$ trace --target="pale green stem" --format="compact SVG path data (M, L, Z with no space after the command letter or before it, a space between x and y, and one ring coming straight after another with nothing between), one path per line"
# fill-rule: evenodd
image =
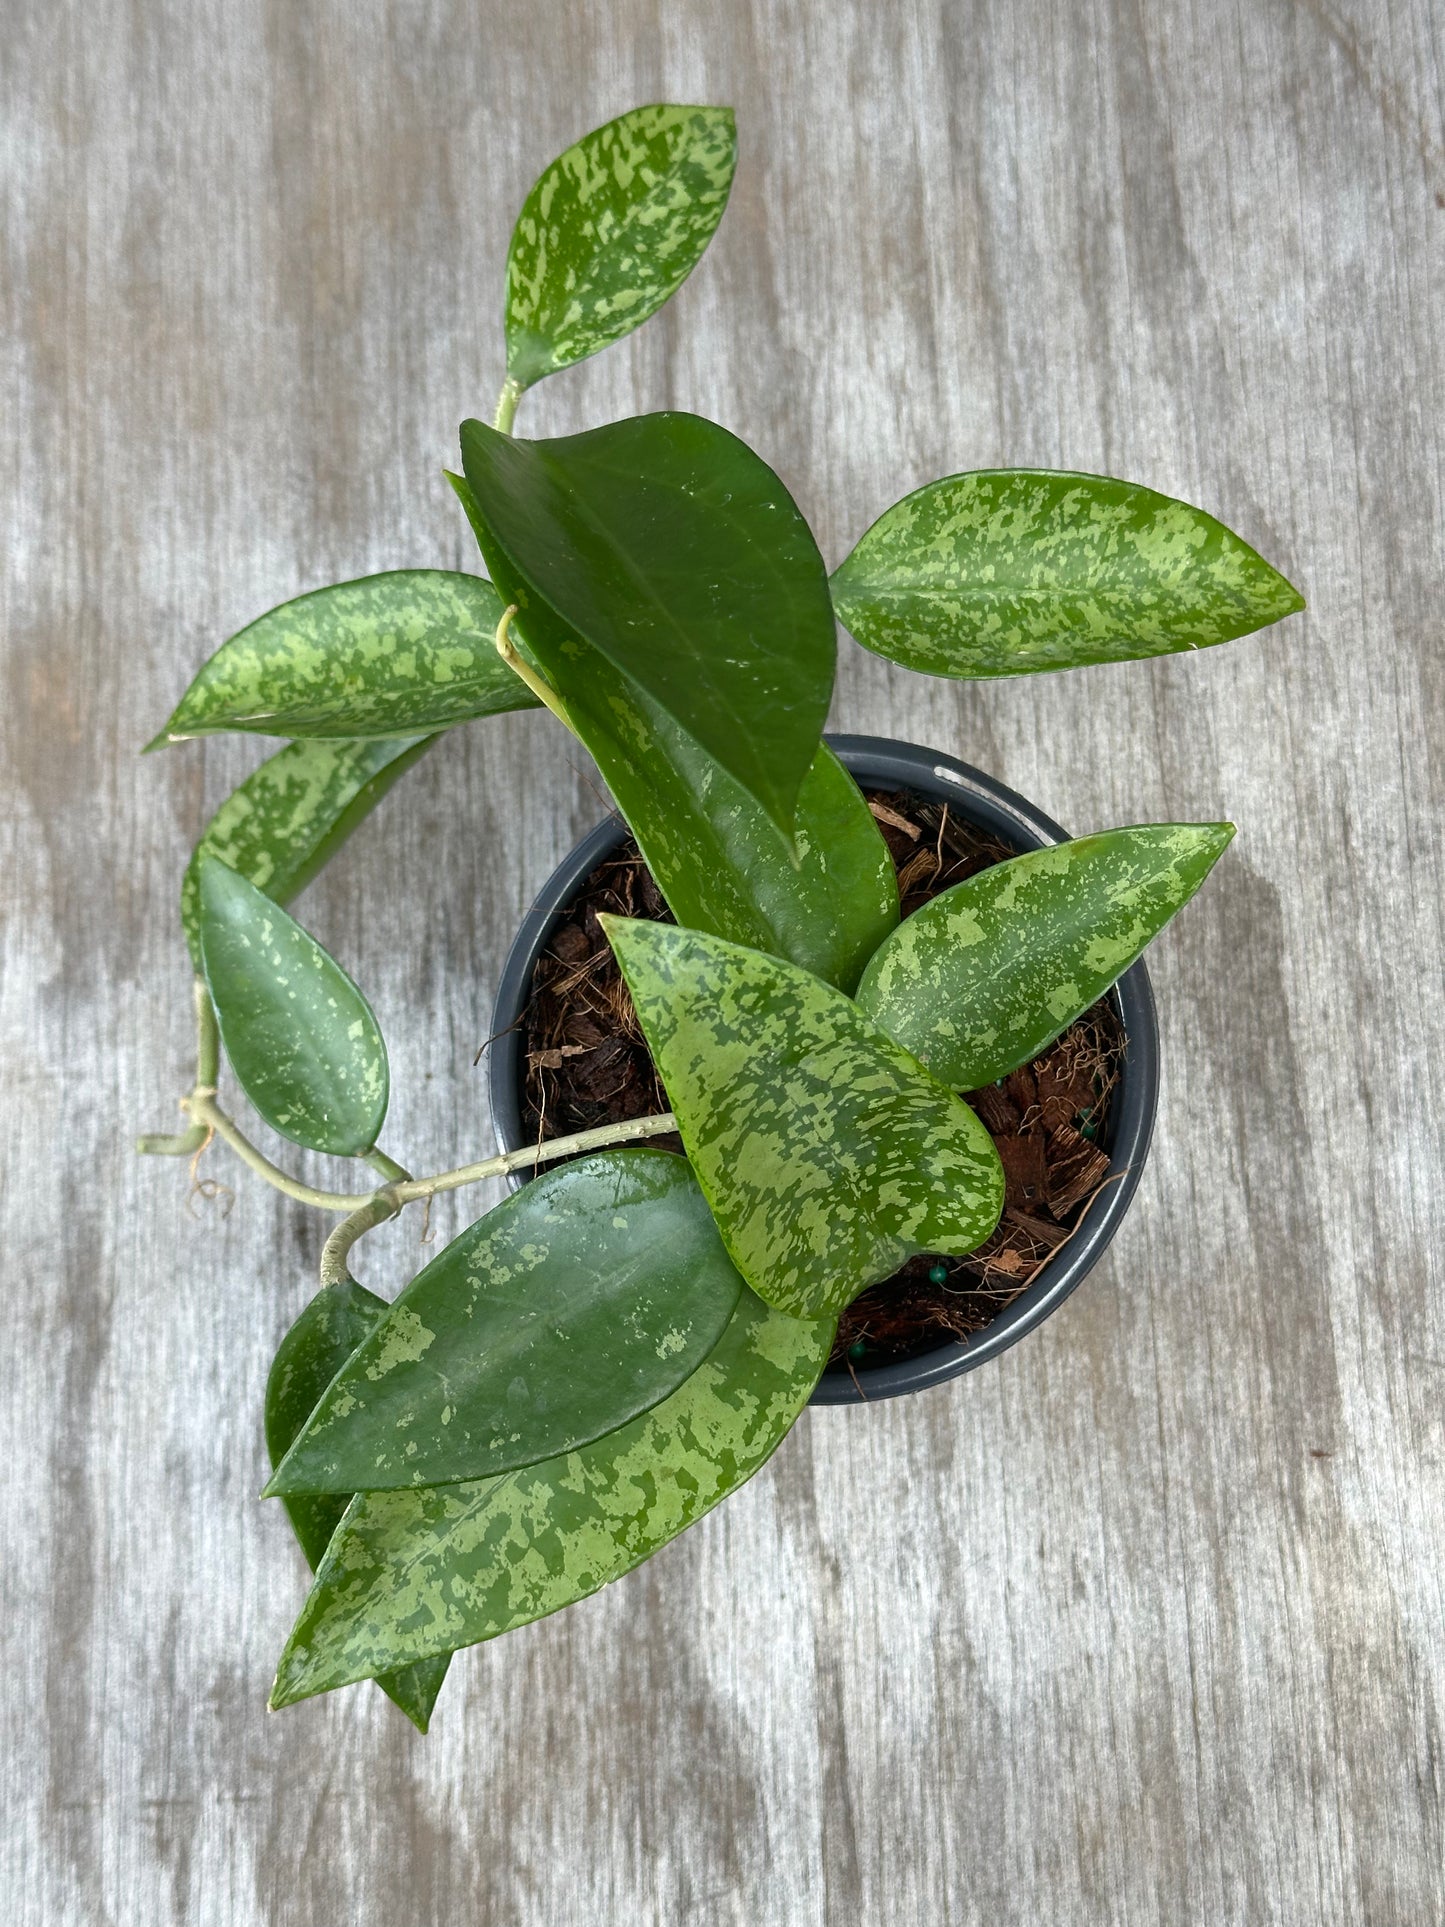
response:
M214 1088L218 1081L220 1057L220 1036L214 1008L207 984L202 977L198 976L193 980L193 1000L197 1029L197 1086Z
M388 1184L364 1200L355 1200L356 1209L330 1233L322 1253L320 1281L324 1287L349 1280L349 1252L360 1236L396 1215L407 1204L516 1170L584 1152L601 1149L677 1130L676 1116L670 1112L608 1125L504 1154L431 1177Z
M498 432L511 435L517 407L524 389L521 383L509 376L504 382L498 398L493 425Z
M205 980L198 976L193 981L193 1000L196 1023L197 1053L197 1071L192 1096L204 1091L213 1093L218 1079L220 1042L213 1006ZM174 1135L157 1134L137 1138L137 1151L145 1155L192 1156L204 1146L208 1135L206 1125L195 1121L186 1132ZM181 1109L188 1110L190 1099L181 1099Z
M319 1283L323 1287L346 1283L350 1280L349 1253L352 1246L362 1234L394 1217L401 1208L384 1187L333 1228L324 1245L320 1263Z
M364 1157L388 1182L373 1194L333 1193L314 1188L289 1175L252 1144L216 1101L220 1040L213 1006L204 980L196 978L194 988L197 1035L197 1082L180 1107L192 1119L190 1131L175 1137L142 1137L137 1149L151 1155L196 1155L216 1136L229 1146L248 1168L291 1199L319 1210L349 1214L328 1240L323 1256L322 1283L338 1282L347 1276L346 1253L361 1234L398 1213L406 1204L528 1167L676 1131L678 1122L672 1112L619 1122L503 1154L426 1178L415 1179L384 1153L374 1148Z
M369 1153L368 1161L381 1171L394 1171L399 1175L375 1193L330 1193L307 1185L287 1174L255 1147L216 1102L214 1091L199 1087L181 1102L200 1134L194 1149L199 1149L212 1134L225 1142L252 1171L294 1200L325 1211L352 1213L384 1196L398 1209L412 1202L531 1166L675 1131L678 1125L672 1112L623 1121L505 1153L427 1178L413 1179L383 1153Z
M284 1172L251 1143L215 1101L214 1095L199 1090L183 1101L184 1107L207 1134L212 1133L226 1143L249 1168L287 1196L314 1208L336 1212L350 1212L363 1200L356 1194L329 1193L307 1185Z
M520 654L512 641L510 633L511 623L517 612L517 604L507 606L496 630L495 642L498 653L507 665L572 734L578 734L567 713L560 697L552 687Z
M534 1145L442 1173L433 1177L409 1180L387 1188L402 1205L490 1178L586 1152L678 1131L677 1117L671 1111L601 1126L566 1137L540 1141Z
M388 1182L408 1181L410 1173L374 1146L371 1151L365 1154L365 1160Z

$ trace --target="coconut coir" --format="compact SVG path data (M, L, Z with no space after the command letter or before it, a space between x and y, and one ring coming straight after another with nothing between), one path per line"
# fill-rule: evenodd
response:
M1102 999L1043 1053L994 1087L963 1094L992 1136L1005 1171L1006 1199L1000 1223L987 1242L963 1259L919 1256L853 1301L841 1318L829 1369L865 1374L872 1365L922 1354L985 1329L1067 1240L1110 1171L1104 1143L1126 1042L1113 1006ZM671 922L670 913L631 839L590 874L538 960L523 1023L525 1058L524 1116L536 1141L670 1109L621 975L598 920L599 911ZM864 791L897 870L901 910L905 918L937 894L1016 852L938 804L907 791ZM682 1140L672 1133L649 1141L679 1152Z

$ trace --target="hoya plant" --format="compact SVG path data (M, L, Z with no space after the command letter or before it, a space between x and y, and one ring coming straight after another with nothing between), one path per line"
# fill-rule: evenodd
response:
M734 116L723 108L653 104L597 128L547 167L524 202L506 261L504 381L493 422L464 422L454 487L487 573L406 568L305 593L254 620L206 660L151 749L226 730L288 739L227 798L202 835L180 887L181 923L194 965L197 1065L182 1135L141 1139L142 1151L197 1159L218 1139L264 1180L336 1221L322 1250L319 1287L281 1340L265 1394L270 1483L316 1576L279 1663L273 1706L372 1678L424 1730L452 1653L575 1602L637 1565L746 1481L778 1446L816 1387L842 1309L913 1254L973 1252L999 1219L1004 1178L991 1137L962 1097L1028 1063L1104 992L1202 883L1233 832L1221 822L1127 827L1015 857L957 884L901 923L895 870L868 802L821 738L834 683L838 622L866 649L928 676L983 679L1217 645L1301 608L1299 594L1249 546L1204 511L1119 479L1033 469L968 471L930 482L881 514L831 576L793 497L767 462L724 427L684 411L653 413L542 441L512 433L528 388L618 341L654 314L695 268L724 212L736 162ZM447 729L542 704L593 756L675 921L609 918L605 926L671 1109L417 1177L380 1146L390 1096L386 1046L363 991L284 907ZM358 1240L412 1204L525 1166L533 1180L467 1228L388 1305L351 1275ZM328 1192L285 1170L220 1101L221 1056L252 1110L281 1139L353 1163L351 1184ZM685 1157L638 1142L675 1129Z

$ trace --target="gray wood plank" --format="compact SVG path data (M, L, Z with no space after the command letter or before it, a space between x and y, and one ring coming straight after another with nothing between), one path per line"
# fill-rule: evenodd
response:
M0 1894L15 1923L646 1922L1434 1922L1445 1916L1442 1864L1442 1021L1442 235L1441 14L1426 0L1097 0L1068 11L1029 0L526 4L9 0L0 75L3 360L0 1034L6 1078L4 1632ZM510 218L538 165L592 123L652 97L731 99L741 115L743 170L716 248L675 305L631 342L529 397L523 425L544 434L666 404L715 415L760 447L793 485L832 560L906 488L954 468L1031 461L1127 474L1215 509L1302 583L1312 612L1278 633L1188 659L981 687L912 680L845 643L835 721L964 753L1079 830L1160 816L1233 816L1241 835L1215 882L1155 953L1168 1065L1161 1127L1139 1202L1109 1259L1043 1332L953 1389L869 1410L812 1413L756 1484L637 1574L575 1610L459 1659L426 1742L366 1691L267 1716L269 1674L303 1587L282 1519L261 1504L260 1395L270 1349L311 1288L319 1227L233 1172L235 1208L186 1204L184 1174L134 1159L132 1132L163 1127L186 1076L185 966L173 898L194 835L257 753L229 740L134 756L215 641L288 592L387 565L470 563L441 472L462 416L488 410L500 373L498 294ZM582 758L535 715L458 732L312 887L306 917L371 990L394 1049L396 1150L427 1167L489 1141L477 1049L506 940L532 892L599 806ZM414 1222L367 1240L367 1282L391 1291L420 1258ZM434 1214L444 1238L476 1207L469 1193Z

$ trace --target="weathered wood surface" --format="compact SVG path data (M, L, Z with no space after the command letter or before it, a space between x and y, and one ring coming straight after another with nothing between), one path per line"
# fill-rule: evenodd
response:
M545 1923L1437 1923L1441 1918L1445 1342L1442 1326L1441 422L1445 417L1441 16L1430 0L908 4L326 4L8 0L0 72L3 232L4 1048L4 1919L11 1923ZM319 1227L235 1171L236 1208L186 1210L184 1171L134 1159L131 1133L164 1127L187 1070L186 972L174 896L192 838L258 751L227 740L136 759L198 660L244 619L300 588L394 564L472 565L441 471L462 416L488 409L501 372L498 290L510 218L537 166L588 125L654 96L736 102L744 163L722 236L680 301L629 345L544 386L523 421L547 433L662 404L699 408L753 440L792 483L832 559L903 490L948 469L1015 461L1115 471L1216 509L1306 588L1312 613L1274 634L1188 659L974 688L908 678L845 644L835 722L922 740L978 760L1078 830L1161 816L1236 818L1239 842L1154 961L1169 1063L1158 1141L1138 1204L1110 1259L1041 1334L952 1389L870 1410L812 1413L756 1485L642 1571L586 1605L459 1660L427 1742L365 1689L269 1717L263 1700L303 1579L280 1512L257 1503L266 1360L309 1289ZM461 731L412 776L307 898L306 918L373 990L397 1067L392 1149L426 1169L489 1142L477 1048L509 931L553 861L599 813L590 778L545 717ZM367 1281L391 1290L418 1259L415 1223L368 1241Z

